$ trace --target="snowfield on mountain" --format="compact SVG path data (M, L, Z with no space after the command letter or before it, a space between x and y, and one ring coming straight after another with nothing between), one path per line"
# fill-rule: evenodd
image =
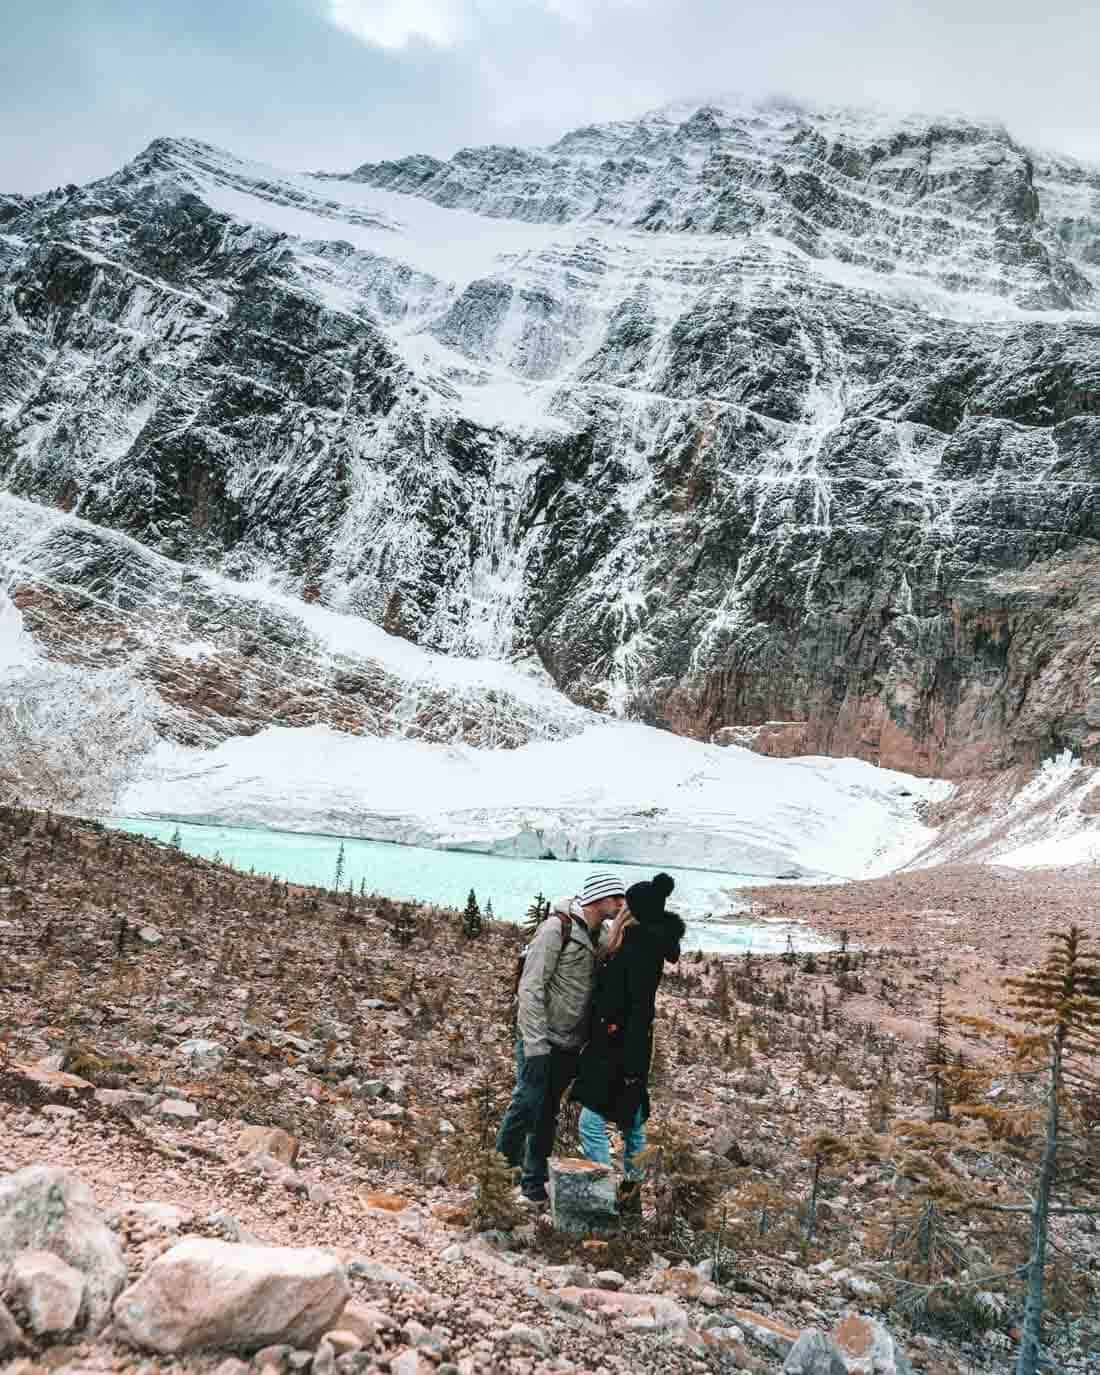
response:
M416 155L343 173L283 173L188 139L159 139L112 177L34 197L0 197L0 559L30 635L53 657L126 668L156 691L161 734L181 747L244 750L238 737L307 726L360 735L367 754L389 738L506 749L579 736L601 712L772 755L849 756L922 777L1020 776L1065 751L1091 768L1100 757L1100 669L1093 654L1100 597L1100 169L1024 148L996 124L732 101L679 107L571 132L547 149L466 148L447 161ZM481 841L509 843L515 827L492 822ZM500 766L490 759L476 773L487 788ZM451 813L429 833L454 834Z

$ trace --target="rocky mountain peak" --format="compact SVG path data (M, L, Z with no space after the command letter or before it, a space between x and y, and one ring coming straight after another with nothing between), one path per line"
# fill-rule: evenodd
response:
M959 772L1098 748L1083 634L1096 604L1092 555L1100 530L1100 170L1026 149L996 124L710 99L578 130L541 149L486 148L365 165L344 176L283 173L190 139L158 139L118 173L86 187L0 201L0 485L14 496L92 523L112 558L57 564L9 503L0 507L0 558L32 601L45 585L125 611L135 565L264 583L450 655L534 656L573 701L705 736L767 728L768 747L857 754L925 772ZM141 604L187 619L180 575L157 573Z

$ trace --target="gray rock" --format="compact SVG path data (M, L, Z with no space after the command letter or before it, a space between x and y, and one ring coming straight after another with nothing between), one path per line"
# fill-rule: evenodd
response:
M582 1160L553 1158L549 1163L549 1192L554 1226L561 1231L575 1233L606 1230L616 1225L618 1221L615 1178L610 1168Z
M549 1349L547 1339L541 1330L527 1325L517 1323L510 1326L503 1334L503 1340L505 1344L525 1350L532 1351L539 1355L545 1355Z
M832 1332L831 1339L838 1349L848 1375L912 1375L912 1367L904 1350L890 1331L880 1322L850 1310L840 1318Z
M333 1346L326 1340L322 1339L318 1345L311 1366L312 1375L333 1375L336 1367L336 1358Z
M847 1368L838 1347L829 1337L814 1328L803 1331L787 1355L782 1368L784 1375L847 1375Z
M139 928L138 934L143 943L151 945L157 945L163 941L163 936L157 928L148 925Z
M206 1071L215 1070L223 1063L227 1053L226 1047L222 1044L212 1040L200 1038L192 1038L181 1043L176 1050L177 1055L186 1060L193 1069Z
M279 1342L300 1347L314 1342L334 1326L350 1295L343 1266L320 1249L240 1245L191 1236L156 1259L135 1284L121 1294L114 1306L115 1329L122 1341L166 1355L216 1346L251 1351Z
M16 1354L24 1350L26 1345L20 1327L1 1298L0 1301L0 1357Z
M199 1119L199 1111L196 1105L185 1100L168 1098L162 1101L158 1106L157 1110L159 1115L166 1120L177 1126L191 1126Z
M0 1268L23 1250L43 1250L51 1253L84 1276L83 1316L88 1329L96 1334L108 1320L112 1303L125 1282L127 1270L119 1241L106 1224L89 1191L78 1176L56 1166L34 1165L0 1178Z
M7 1279L7 1294L27 1315L31 1331L39 1337L57 1337L76 1327L83 1300L85 1283L83 1274L52 1253L41 1250L27 1250L19 1253L12 1262Z
M595 1282L599 1288L612 1291L617 1291L622 1289L625 1283L625 1277L619 1272L612 1270L601 1270L595 1274Z

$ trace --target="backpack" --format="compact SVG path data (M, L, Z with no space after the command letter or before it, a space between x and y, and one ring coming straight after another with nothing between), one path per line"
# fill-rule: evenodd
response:
M516 958L513 975L512 992L512 1000L513 1022L518 1021L518 1005L519 989L530 945L528 943ZM561 928L561 943L558 954L559 961L571 938L573 915L569 913L556 912Z

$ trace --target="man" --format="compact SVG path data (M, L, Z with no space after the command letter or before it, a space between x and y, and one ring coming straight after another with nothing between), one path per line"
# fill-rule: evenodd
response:
M553 1148L561 1097L576 1073L580 1050L587 1039L589 1014L595 983L597 949L601 924L617 915L625 903L625 885L617 875L605 871L589 875L578 898L557 900L550 914L540 925L526 955L518 993L517 1077L515 1090L498 1133L496 1148L514 1168L523 1167L520 1188L523 1198L534 1206L547 1201L548 1158Z

